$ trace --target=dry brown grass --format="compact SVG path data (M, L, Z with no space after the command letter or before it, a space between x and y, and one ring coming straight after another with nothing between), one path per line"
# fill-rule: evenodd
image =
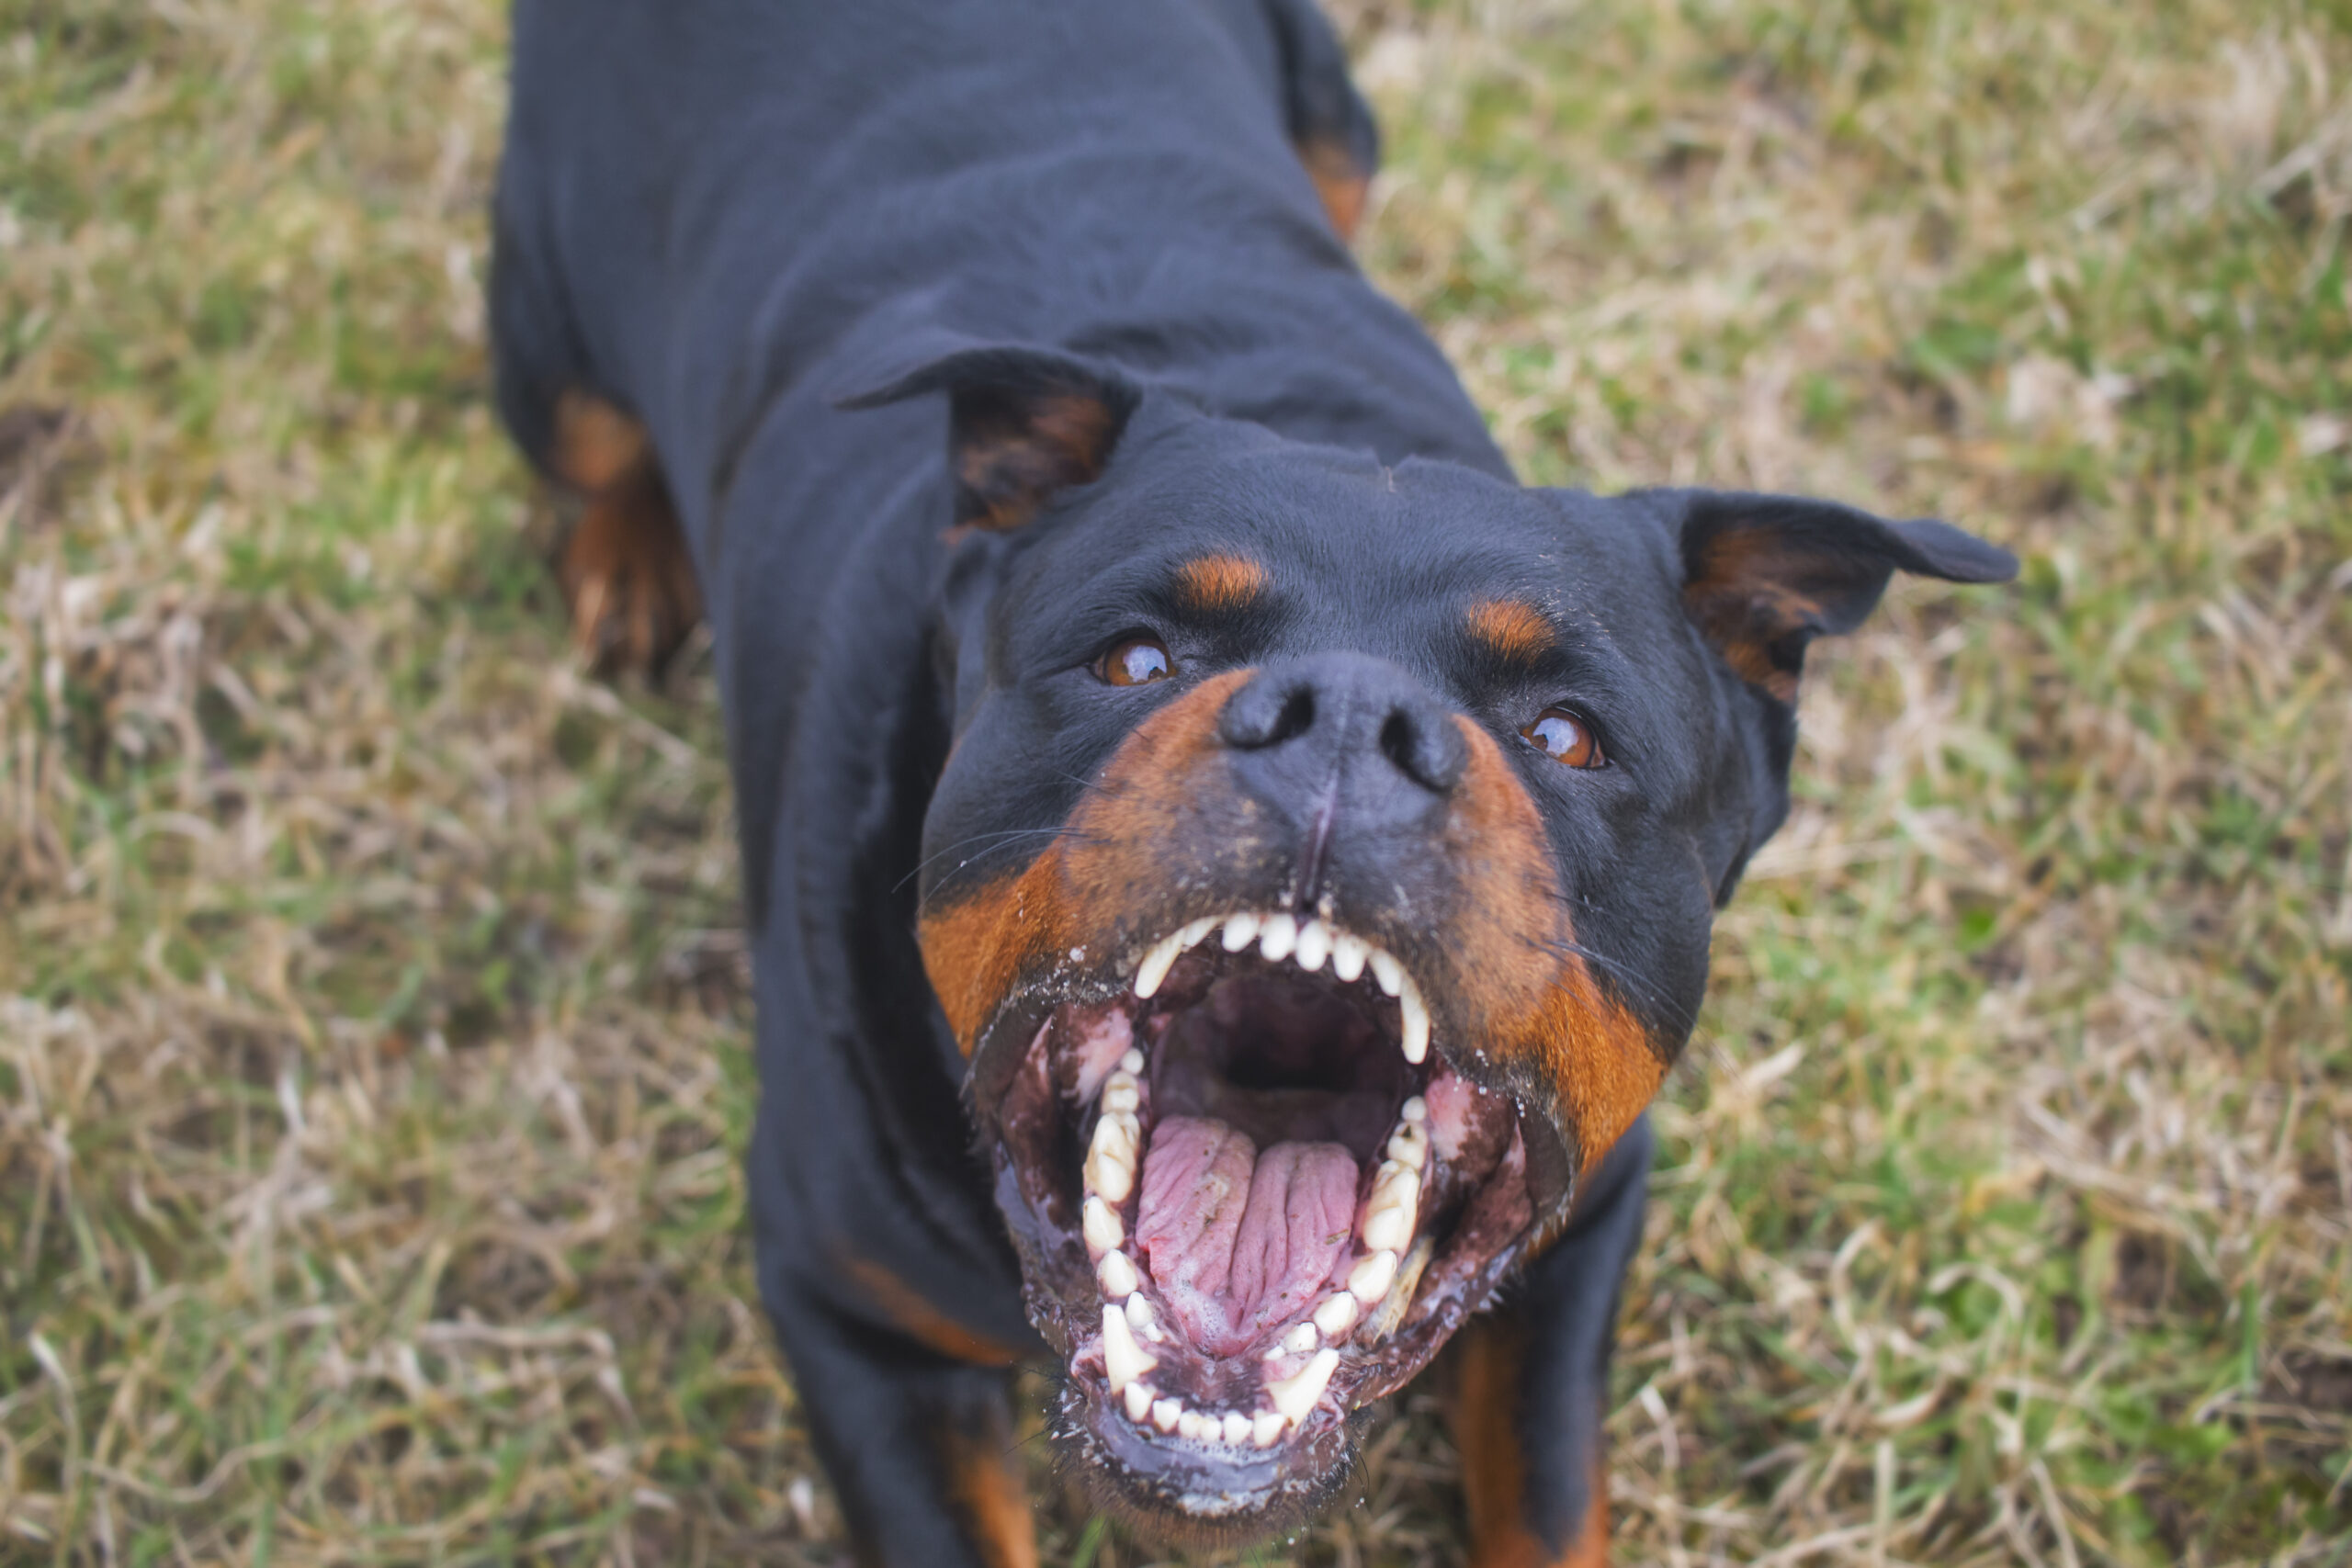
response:
M2014 592L1905 591L1812 682L1799 812L1723 925L1714 1005L1667 1103L1651 1246L1629 1299L1612 1427L1623 1557L1637 1562L2317 1562L2352 1560L2352 420L2344 228L2352 206L2352 35L2321 4L1463 3L1351 7L1348 26L1393 144L1366 235L1369 264L1436 330L1531 476L1552 482L1770 484L1956 517L2029 558ZM0 0L0 1562L74 1563L835 1561L842 1542L750 1292L736 1166L752 1094L729 835L707 675L620 694L577 676L529 536L526 486L485 409L478 277L501 91L497 7L449 0ZM1454 1561L1452 1451L1418 1395L1376 1441L1362 1505L1261 1560L1357 1564ZM1051 1560L1150 1561L1077 1515L1040 1463Z

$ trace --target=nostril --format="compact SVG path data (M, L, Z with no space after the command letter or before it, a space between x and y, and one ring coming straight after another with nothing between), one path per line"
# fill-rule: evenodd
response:
M1304 733L1314 725L1316 711L1315 693L1311 687L1303 686L1291 693L1282 706L1268 739L1267 744L1280 744Z
M1249 750L1277 746L1308 731L1316 718L1316 692L1311 682L1271 681L1261 678L1237 693L1228 702L1219 720L1220 734L1228 745Z
M1439 716L1417 714L1400 706L1386 717L1376 738L1380 751L1395 767L1426 787L1441 794L1451 791L1458 781L1467 758L1454 726Z

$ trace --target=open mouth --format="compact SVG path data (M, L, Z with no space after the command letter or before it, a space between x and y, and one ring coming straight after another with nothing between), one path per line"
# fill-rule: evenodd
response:
M1308 1506L1345 1477L1347 1414L1417 1373L1516 1260L1535 1220L1566 1198L1557 1138L1538 1117L1532 1141L1512 1098L1473 1083L1449 1059L1419 984L1387 950L1320 919L1245 912L1194 920L1147 949L1129 983L1105 998L1100 981L1034 993L1001 1020L1028 1037L1017 1058L983 1064L981 1108L998 1140L999 1194L1028 1267L1032 1315L1066 1357L1065 1434L1091 1449L1129 1501L1202 1520L1259 1518L1288 1498Z

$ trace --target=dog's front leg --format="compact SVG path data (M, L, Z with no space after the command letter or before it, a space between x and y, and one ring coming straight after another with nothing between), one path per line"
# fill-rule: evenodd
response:
M1620 1284L1642 1229L1652 1137L1645 1116L1604 1158L1562 1235L1532 1265L1512 1295L1464 1330L1456 1355L1452 1415L1472 1534L1474 1568L1599 1568L1608 1558L1607 1468L1602 1435Z
M1035 1568L1039 1560L1009 1411L1009 1372L947 1358L892 1331L845 1314L786 1276L763 1280L763 1293L820 1453L843 1507L858 1563L873 1568Z

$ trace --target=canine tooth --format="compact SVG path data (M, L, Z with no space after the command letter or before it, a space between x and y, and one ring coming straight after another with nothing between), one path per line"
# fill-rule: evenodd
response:
M1419 1065L1425 1060L1429 1049L1430 1027L1429 1014L1418 988L1408 976L1404 979L1402 993L1399 999L1402 1028L1401 1040L1403 1053L1408 1063Z
M1297 923L1292 915L1280 912L1263 917L1260 933L1260 947L1262 957L1271 962L1279 962L1290 956L1295 946L1297 936Z
M1181 1402L1171 1396L1155 1400L1151 1404L1150 1411L1153 1424L1163 1433L1174 1432L1183 1413Z
M1128 1294L1125 1303L1125 1314L1131 1327L1139 1333L1146 1333L1156 1325L1156 1315L1148 1299L1143 1296L1138 1290Z
M1227 953L1238 953L1256 940L1261 923L1259 916L1250 913L1236 913L1226 919L1223 926L1222 945Z
M1272 1447L1280 1437L1287 1422L1287 1418L1278 1412L1262 1412L1256 1415L1251 1423L1251 1439L1255 1447L1261 1449Z
M1188 950L1196 945L1221 923L1216 917L1205 917L1188 923L1179 933L1182 950Z
M1386 1145L1386 1153L1393 1159L1417 1171L1424 1168L1427 1160L1429 1137L1425 1125L1417 1121L1404 1121L1393 1131Z
M1222 1438L1227 1445L1238 1446L1250 1437L1252 1429L1251 1418L1238 1413L1228 1413L1222 1419Z
M1382 1250L1372 1253L1359 1262L1351 1271L1348 1281L1349 1291L1359 1303L1366 1306L1374 1305L1385 1295L1394 1279L1398 1260L1396 1251Z
M1098 1121L1083 1171L1086 1189L1100 1195L1110 1204L1123 1203L1132 1190L1141 1134L1139 1120L1132 1113L1105 1113Z
M1290 1354L1306 1355L1320 1348L1321 1337L1315 1324L1308 1322L1303 1322L1294 1326L1283 1342L1282 1348Z
M1135 995L1147 999L1156 994L1176 959L1182 951L1182 931L1164 939L1148 951L1138 968L1134 986Z
M1408 1099L1401 1110L1402 1120L1410 1123L1423 1123L1428 1116L1428 1105L1425 1097L1417 1095Z
M1139 1050L1129 1048L1122 1057L1119 1064L1119 1070L1134 1075L1141 1075L1145 1066L1145 1058Z
M1287 1379L1270 1382L1266 1389L1277 1410L1294 1425L1302 1424L1324 1393L1340 1358L1335 1349L1326 1348L1316 1354L1300 1371Z
M1102 1332L1107 1382L1114 1393L1123 1393L1127 1385L1146 1376L1159 1362L1135 1340L1120 1306L1106 1303L1103 1311Z
M1122 1070L1113 1074L1106 1079L1102 1092L1101 1102L1104 1111L1114 1113L1135 1113L1140 1109L1140 1083L1134 1074Z
M1345 1291L1331 1295L1317 1307L1313 1316L1314 1325L1327 1339L1339 1340L1354 1325L1359 1314L1359 1306L1354 1295Z
M1332 942L1332 965L1335 976L1343 982L1354 983L1363 972L1371 951L1369 943L1360 937L1342 932L1334 937Z
M1121 1250L1105 1252L1097 1266L1098 1279L1106 1298L1115 1302L1123 1302L1137 1291L1139 1280L1136 1268Z
M1128 1384L1124 1393L1125 1408L1128 1417L1133 1422L1140 1424L1147 1418L1155 1393L1151 1385L1142 1382L1136 1382Z
M1216 1426L1213 1419L1198 1412L1187 1410L1179 1416L1178 1433L1186 1439L1204 1440Z
M1294 956L1299 966L1310 973L1318 972L1331 951L1331 931L1320 919L1309 919L1299 931Z
M1396 1161L1385 1161L1375 1179L1362 1235L1364 1246L1374 1251L1402 1251L1411 1240L1419 1196L1419 1179L1410 1168Z
M1098 1258L1113 1252L1124 1243L1124 1227L1118 1213L1099 1196L1088 1196L1082 1207L1082 1233L1089 1251Z
M1397 996L1404 983L1404 973L1401 964L1385 950L1374 947L1368 953L1368 963L1381 989L1391 998Z

